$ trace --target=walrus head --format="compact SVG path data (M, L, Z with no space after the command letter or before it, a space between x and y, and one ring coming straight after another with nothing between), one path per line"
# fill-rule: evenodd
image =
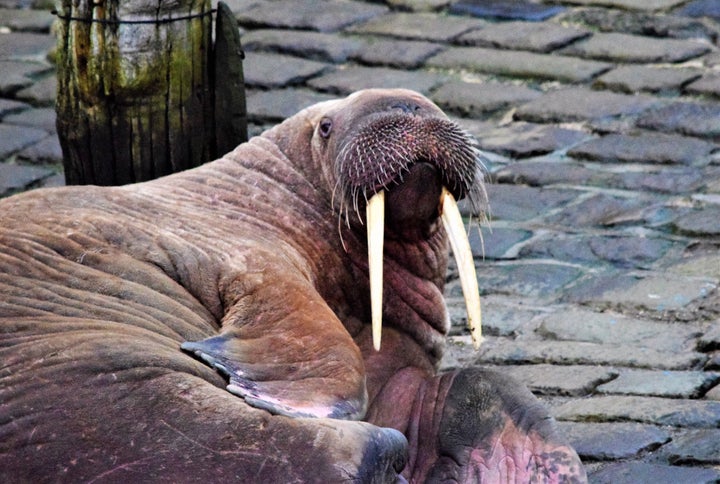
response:
M352 120L339 116L331 109L317 122L315 130L315 149L332 153L333 164L326 176L333 185L333 204L338 211L339 218L349 226L356 221L367 226L374 347L379 350L382 313L383 245L386 220L393 233L412 241L427 237L436 230L441 220L448 234L457 261L468 311L468 321L475 345L479 345L481 338L479 297L472 254L456 200L467 198L474 213L483 213L486 203L486 196L483 184L481 157L474 138L449 119L438 107L424 97L411 91L399 90L386 91L366 90L355 94L344 100L342 113L353 112ZM363 206L366 212L364 218L361 213ZM354 109L347 110L349 103Z

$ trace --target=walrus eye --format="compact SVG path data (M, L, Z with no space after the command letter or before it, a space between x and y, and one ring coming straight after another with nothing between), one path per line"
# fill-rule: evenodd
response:
M319 128L319 134L324 138L328 138L331 133L333 125L332 120L328 118L324 118L320 121Z

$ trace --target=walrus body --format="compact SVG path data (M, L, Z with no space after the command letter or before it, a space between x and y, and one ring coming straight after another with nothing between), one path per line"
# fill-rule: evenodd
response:
M454 171L425 155L396 170L402 178L350 174L355 155L344 155L341 168L338 155L362 126L391 114L396 119L445 119L441 112L422 96L406 91L364 91L345 99L312 106L218 160L201 167L150 182L114 188L72 187L34 191L0 201L0 479L4 482L33 481L109 482L126 480L280 482L393 482L397 480L469 482L582 481L586 477L576 454L555 437L550 418L528 391L495 373L478 369L435 375L449 321L441 293L447 264L447 236L438 222L437 199ZM371 337L367 245L359 208L380 184L388 191L382 348L374 351ZM472 196L480 181L465 176L450 189L458 196Z

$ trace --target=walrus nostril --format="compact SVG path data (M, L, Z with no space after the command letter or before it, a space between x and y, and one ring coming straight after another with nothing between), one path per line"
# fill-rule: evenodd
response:
M400 110L404 113L409 114L413 114L421 109L419 105L409 102L405 101L401 101L396 103L391 106L391 109L396 109Z

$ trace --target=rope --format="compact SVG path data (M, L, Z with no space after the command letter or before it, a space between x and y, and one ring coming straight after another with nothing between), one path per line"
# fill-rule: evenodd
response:
M102 19L79 17L75 17L71 15L61 15L57 10L53 9L50 13L60 19L68 21L76 21L90 24L91 23L97 23L105 25L141 24L165 24L174 22L199 18L211 15L216 11L216 9L194 14L177 17L156 19L134 20L122 20Z

